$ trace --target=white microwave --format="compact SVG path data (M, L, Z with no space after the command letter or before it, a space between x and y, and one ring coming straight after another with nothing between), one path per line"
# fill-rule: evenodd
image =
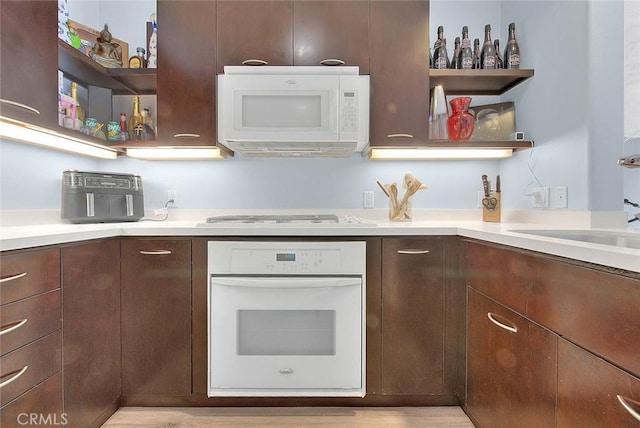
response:
M223 74L218 76L217 100L218 122L218 139L220 143L245 156L349 156L353 153L362 151L368 143L369 131L369 76L360 75L357 67L297 66L226 66Z

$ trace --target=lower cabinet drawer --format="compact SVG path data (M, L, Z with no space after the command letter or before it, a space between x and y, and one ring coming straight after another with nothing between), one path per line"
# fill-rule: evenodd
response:
M44 427L76 426L63 412L62 387L62 374L58 372L23 395L8 404L0 410L0 426L5 427L35 426Z
M57 331L49 335L0 357L0 405L4 405L61 370L61 332Z
M58 290L42 294L5 305L0 308L0 355L3 355L61 328L61 297L60 288Z
M561 338L558 348L558 382L557 427L614 427L619 428L640 426L640 380L621 370L611 364Z

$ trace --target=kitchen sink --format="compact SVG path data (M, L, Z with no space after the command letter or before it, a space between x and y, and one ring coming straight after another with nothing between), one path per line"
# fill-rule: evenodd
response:
M632 249L640 249L640 233L612 231L580 230L540 230L533 229L529 230L510 230L510 232L527 234L545 237L577 241L596 244L607 245Z

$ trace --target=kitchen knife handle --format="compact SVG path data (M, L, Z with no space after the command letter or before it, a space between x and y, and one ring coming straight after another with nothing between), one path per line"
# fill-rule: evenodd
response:
M426 249L400 249L396 251L398 252L396 253L400 254L417 255L428 254L430 251Z
M490 191L488 179L487 175L482 175L483 190L484 190L485 197L489 197L490 195Z
M18 274L3 278L0 279L0 283L8 282L10 281L19 279L27 275L27 272L23 272L19 274Z
M24 366L21 370L17 370L11 373L7 373L6 375L0 376L0 378L8 375L13 373L17 373L7 380L0 383L0 388L1 388L8 385L17 379L24 374L28 368L28 366Z
M24 110L26 110L32 113L40 115L40 111L30 106L17 102L5 99L0 99L0 103L9 105L20 108Z
M640 403L620 395L616 395L617 398L620 403L627 412L634 418L639 421L640 421L640 412L633 407L629 402L633 403L640 408Z
M517 330L517 326L510 326L499 321L495 318L495 315L488 311L487 315L490 321L501 328L502 328L509 331L513 333L517 333L518 329Z
M172 254L172 251L170 250L140 250L139 253L145 255L168 255Z
M1 336L10 332L16 330L24 325L29 320L27 319L23 319L20 321L18 321L8 324L8 326L2 329L0 329L0 336Z

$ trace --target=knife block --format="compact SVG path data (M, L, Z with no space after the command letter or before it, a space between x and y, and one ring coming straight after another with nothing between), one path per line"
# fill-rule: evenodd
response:
M483 221L488 222L501 222L501 193L495 192L490 192L490 198L495 198L497 201L496 206L492 209L487 208L483 204L482 211L483 217Z

